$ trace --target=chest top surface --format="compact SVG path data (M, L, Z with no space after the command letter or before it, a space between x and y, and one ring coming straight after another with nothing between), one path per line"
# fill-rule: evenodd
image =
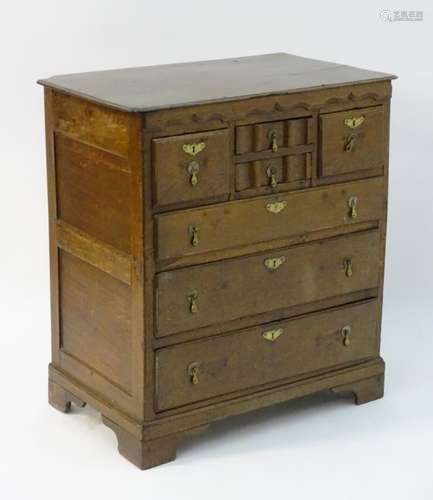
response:
M39 80L40 84L122 110L136 112L143 112L216 102L221 102L268 95L290 93L321 88L330 88L345 85L394 79L394 75L282 53L216 60L91 72L54 76L48 79Z

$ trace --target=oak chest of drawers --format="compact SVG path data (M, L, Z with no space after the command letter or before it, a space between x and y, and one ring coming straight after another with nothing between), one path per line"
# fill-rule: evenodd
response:
M358 404L382 397L384 366L379 350L385 245L391 75L282 54L235 59L58 76L40 82L45 86L52 306L52 362L49 369L49 402L64 412L73 404L92 404L117 435L121 454L144 469L174 459L177 440L216 420L322 390L353 393Z

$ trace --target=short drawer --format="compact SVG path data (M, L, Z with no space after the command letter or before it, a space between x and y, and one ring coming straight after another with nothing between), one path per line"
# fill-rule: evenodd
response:
M335 176L352 172L382 168L384 161L384 130L385 124L383 106L327 114L320 116L320 175L324 177L329 176Z
M230 163L231 159L229 133L228 129L212 131L153 139L152 144L152 158L155 187L155 205L161 207L181 203L196 202L202 200L228 199L229 189Z
M180 211L174 214L164 214L156 217L156 236L157 256L160 261L169 261L181 257L223 250L300 235L315 231L361 222L379 220L383 215L385 206L383 178L370 179L320 188L312 190L226 203L209 207Z
M301 304L305 304L362 290L371 289L378 287L379 271L379 231L368 231L260 254L159 273L157 277L156 297L157 311L157 336L164 336L222 323L242 317L280 310Z
M285 191L307 187L311 179L312 158L310 153L301 153L263 160L256 160L251 162L239 163L236 166L236 191L244 195L255 194L269 193Z
M285 379L304 376L309 372L324 370L333 367L352 363L377 356L378 350L379 307L377 301L373 301L306 316L301 318L257 327L204 340L191 342L158 350L156 356L156 401L158 411L174 408L266 384L280 383Z
M312 121L311 117L293 119L238 126L236 128L236 155L241 154L263 152L270 152L277 153L283 148L305 145L309 143L311 133L310 129Z

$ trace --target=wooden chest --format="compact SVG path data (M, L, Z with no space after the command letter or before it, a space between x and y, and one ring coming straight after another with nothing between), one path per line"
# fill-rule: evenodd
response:
M57 76L40 82L45 86L52 303L52 362L49 368L49 401L54 407L67 412L72 403L94 405L117 435L121 454L140 467L148 468L174 459L177 440L219 419L322 390L353 393L358 404L383 396L384 363L379 354L385 246L391 75L282 54L235 59Z

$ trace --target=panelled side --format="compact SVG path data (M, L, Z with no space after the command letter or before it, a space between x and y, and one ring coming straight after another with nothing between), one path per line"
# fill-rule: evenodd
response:
M140 115L111 110L80 99L45 89L50 228L52 316L52 371L59 370L79 382L87 390L95 394L104 402L137 420L141 420L143 415L143 382L144 367L142 319L143 313L143 282L142 157Z

